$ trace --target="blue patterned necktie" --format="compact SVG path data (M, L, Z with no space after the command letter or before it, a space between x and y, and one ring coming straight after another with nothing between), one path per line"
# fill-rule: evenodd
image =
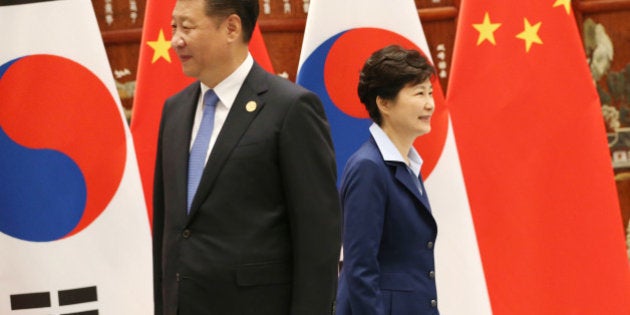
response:
M189 155L187 203L187 213L190 213L190 208L200 182L201 177L204 169L207 152L214 125L214 117L216 105L218 101L218 97L214 91L210 89L204 94L203 105L203 114L200 126Z

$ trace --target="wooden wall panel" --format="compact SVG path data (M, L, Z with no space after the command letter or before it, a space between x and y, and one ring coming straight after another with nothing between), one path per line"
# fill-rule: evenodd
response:
M433 13L420 10L421 20L431 55L443 90L446 94L448 87L448 82L450 70L451 60L454 44L455 29L456 25L455 21L457 14L457 10L453 7L447 7L433 15Z
M273 65L276 73L293 81L295 81L306 20L307 12L310 2L309 0L260 0L260 8L259 25Z
M145 9L146 0L92 0L98 22L104 41L111 68L122 103L127 117L129 117L133 102L133 95L134 95L142 27Z
M415 0L416 7L419 8L435 8L452 6L456 5L454 0Z
M630 0L584 0L573 3L588 59L599 91L604 113L614 170L616 175L616 180L625 232L628 231L630 216Z
M303 33L298 31L276 31L264 33L264 39L276 73L292 81L296 81L296 76L299 59L299 52L301 49Z
M627 198L630 197L630 172L621 172L616 175L616 181L618 193L620 198L625 197ZM628 202L628 198L620 202L622 218L624 226L624 231L626 231L627 238L630 239L630 231L628 231L630 218L630 202ZM626 245L630 246L630 244Z

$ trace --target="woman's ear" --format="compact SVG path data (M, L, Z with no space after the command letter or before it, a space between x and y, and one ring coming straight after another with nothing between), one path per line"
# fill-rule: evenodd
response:
M380 96L377 96L376 99L376 104L378 108L382 115L388 113L391 105L391 103L389 100L385 99Z

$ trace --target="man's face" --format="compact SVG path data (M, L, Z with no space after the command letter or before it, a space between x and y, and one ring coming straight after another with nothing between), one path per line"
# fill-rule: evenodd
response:
M205 0L178 0L175 5L172 16L172 36L171 43L182 64L183 71L185 75L199 79L203 81L204 78L213 78L213 73L217 72L228 57L227 35L224 29L222 21L215 17L210 17L205 14Z

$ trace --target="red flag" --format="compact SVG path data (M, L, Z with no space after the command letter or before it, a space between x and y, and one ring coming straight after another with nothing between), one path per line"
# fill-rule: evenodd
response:
M252 35L249 45L249 50L252 56L257 63L266 70L274 74L274 69L270 58L263 38L259 28L258 24L257 24Z
M513 2L501 0L462 0L447 101L451 113L492 308L494 314L627 314L630 310L630 271L625 249L623 228L601 112L595 88L590 75L569 0L548 0L520 2L516 11Z
M152 195L155 158L157 147L157 137L162 107L166 99L194 81L194 78L187 77L183 74L180 63L170 44L171 34L170 25L172 11L176 0L148 0L146 5L145 18L140 50L136 88L131 123L131 131L133 135L149 217L152 218ZM259 29L257 24L250 42L250 51L253 57L263 68L273 73L272 65Z

